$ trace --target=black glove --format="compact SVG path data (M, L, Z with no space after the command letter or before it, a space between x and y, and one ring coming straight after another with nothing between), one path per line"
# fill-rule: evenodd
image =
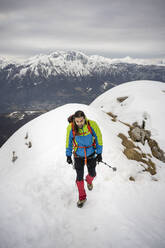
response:
M101 162L102 162L102 154L98 154L96 158L96 161Z
M71 156L67 156L67 163L70 164L72 163L72 159Z

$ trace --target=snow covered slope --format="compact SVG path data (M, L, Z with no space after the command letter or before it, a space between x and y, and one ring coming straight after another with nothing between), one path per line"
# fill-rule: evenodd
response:
M126 121L141 120L143 112L138 105L132 106L133 101L138 97L141 106L145 106L145 113L149 116L147 125L161 141L162 146L165 142L165 137L160 138L161 126L156 126L156 118L163 122L164 116L156 112L147 106L146 99L143 94L139 94L136 87L131 88L128 82L123 89L117 86L115 96L125 96L125 92L129 93L129 97L122 113L119 111L121 107L110 95L111 90L99 98L90 106L79 104L68 104L44 114L28 123L16 132L4 145L0 150L0 247L7 248L37 248L71 247L80 248L88 247L95 248L106 247L125 248L140 247L161 248L165 246L164 234L165 222L165 214L164 210L165 204L164 194L165 186L165 164L155 158L151 158L157 165L157 174L152 176L147 172L143 172L137 161L128 160L123 153L123 148L120 138L116 135L120 132L127 134L128 127L119 122L113 122L105 112L112 110ZM83 110L89 119L95 120L99 125L102 131L104 144L103 157L104 161L117 168L116 173L105 165L100 163L97 167L97 176L94 182L94 188L92 192L87 191L87 202L83 209L77 209L76 204L78 196L75 181L75 171L66 163L65 150L65 139L67 123L67 117L79 109ZM161 83L155 82L139 82L131 84L141 88L142 93L146 83L149 87L147 92L155 92L155 98L149 97L148 104L156 102L158 107L162 107L162 90L165 90ZM135 182L129 180L130 175L136 178ZM13 153L16 160L12 163ZM140 147L145 150L148 146ZM154 87L158 85L159 91ZM131 107L133 111L131 116Z
M164 130L165 116L165 87L164 83L160 82L140 80L141 81L135 81L122 84L109 90L98 97L91 103L91 106L100 109L105 112L111 112L116 115L117 115L120 120L125 122L129 122L131 124L136 121L141 124L144 119L146 124L146 129L150 129L154 138L158 139L165 150L165 134ZM122 102L118 101L117 98L121 98L123 97L129 97Z

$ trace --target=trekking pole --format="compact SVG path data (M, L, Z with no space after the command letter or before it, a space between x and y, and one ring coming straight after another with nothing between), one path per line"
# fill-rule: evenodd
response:
M118 170L117 169L116 167L113 167L108 164L105 162L102 161L100 162L106 165L114 171Z

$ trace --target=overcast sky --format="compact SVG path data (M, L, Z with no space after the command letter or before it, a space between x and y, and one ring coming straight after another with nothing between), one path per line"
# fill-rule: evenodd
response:
M165 57L165 0L43 0L0 0L0 56L7 56L21 58L26 58L41 53L49 53L58 50L79 50L89 55L96 54L114 58L129 56L137 58L144 58Z

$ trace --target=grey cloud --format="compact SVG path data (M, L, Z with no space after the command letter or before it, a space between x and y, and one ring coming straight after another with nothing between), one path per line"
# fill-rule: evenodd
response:
M137 47L143 51L144 56L149 56L150 53L164 54L163 44L165 37L164 25L165 21L164 13L165 1L159 0L138 0L140 1L128 0L123 1L121 0L86 0L82 1L78 0L54 0L43 1L39 0L33 1L17 0L0 0L0 31L1 35L0 46L0 53L4 53L8 50L15 55L17 50L19 54L32 54L40 49L45 51L62 48L67 49L71 47L90 52L91 51L105 52L116 51L117 57L120 49L120 54L130 55L130 53L137 55ZM19 47L16 49L15 44ZM145 46L148 42L149 46Z

